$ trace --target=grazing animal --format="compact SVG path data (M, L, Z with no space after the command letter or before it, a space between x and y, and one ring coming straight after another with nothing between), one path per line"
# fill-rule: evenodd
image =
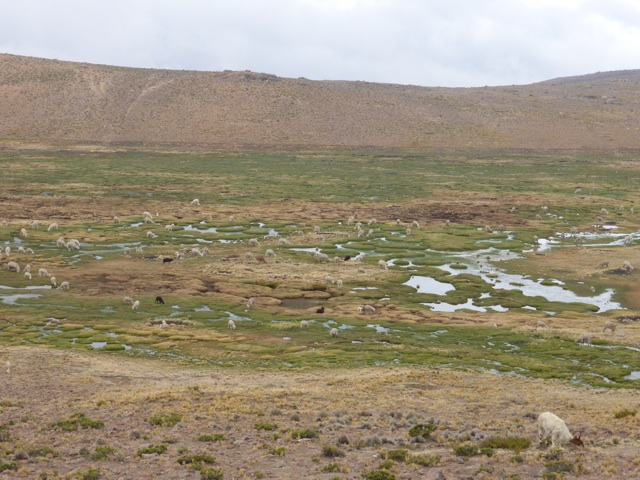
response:
M231 319L229 319L228 322L228 328L234 330L236 329L236 325L234 321Z
M26 271L24 274L25 279L30 280L32 279L32 276L30 272Z
M300 328L303 329L308 329L309 327L309 322L305 320L302 320L300 323Z
M120 220L118 216L114 216L113 219L112 218L114 224L116 224L120 223Z
M343 285L343 281L342 279L338 279L336 283L338 289L342 289Z
M583 345L590 345L591 343L591 335L588 333L581 333L575 340L576 343Z
M11 261L6 264L6 268L10 271L14 271L18 273L20 273L20 267L18 263L13 261Z
M247 309L249 309L255 306L256 305L256 301L255 297L250 297L247 303Z
M337 328L332 328L329 333L331 337L337 337L339 332Z
M574 436L576 435L571 434L566 424L562 419L550 412L543 412L538 417L538 432L540 444L541 444L551 436L551 445L554 449L559 447L564 443L571 443L578 446L584 446L584 442L581 440L580 435Z
M123 298L123 304L133 304L134 302L132 298L127 296L126 296L124 297Z
M56 287L57 285L57 281L55 276L51 276L50 278L50 282L52 286L52 287Z
M5 370L7 375L9 375L10 374L11 366L10 362L8 361L6 361L5 366Z
M173 261L173 258L169 258L165 257L164 259L163 257L162 263L164 264L169 263Z
M316 310L317 315L318 314L321 314L325 312L325 310L324 306L321 307Z
M540 320L538 320L536 325L536 329L541 329L539 328L546 329L548 328L546 323L544 321Z
M21 236L26 238L28 236L27 232L25 228L23 228L20 230L20 234Z
M59 285L58 289L65 290L69 290L69 288L70 286L68 281L64 281Z
M47 231L58 230L58 224L56 223L51 223L48 228Z
M156 304L165 304L165 303L162 297L160 296L156 296L155 301Z
M372 305L364 305L364 314L374 314L376 310Z
M613 323L609 321L606 321L604 324L603 332L605 332L608 330L609 330L613 333L615 333L617 328L617 326Z
M378 265L379 267L384 269L387 270L388 268L386 261L381 259L381 260L378 261Z
M132 310L137 311L139 309L140 303L137 299L132 305Z
M200 203L199 199L194 199L191 201L191 205L198 206L200 205Z
M344 258L344 261L348 261L351 260L352 257L350 255L346 255Z

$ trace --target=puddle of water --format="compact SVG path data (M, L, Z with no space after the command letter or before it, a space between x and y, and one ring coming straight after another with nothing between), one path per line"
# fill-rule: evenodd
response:
M624 378L630 380L640 380L640 371L632 371L630 374L622 378Z
M189 231L193 231L201 233L217 233L218 231L216 227L202 228L197 228L190 224L184 227L184 230Z
M208 306L204 305L206 306L199 307L194 309L195 311L200 312L211 311L211 310Z
M467 309L481 312L485 312L488 310L484 307L480 307L473 304L473 299L468 299L466 303L462 304L455 305L443 302L441 303L422 303L422 304L430 307L432 311L441 312L451 312L463 309Z
M17 301L21 299L32 298L37 298L41 296L37 294L13 294L11 295L0 295L0 300L1 298L2 303L10 305L18 305Z
M91 345L94 349L100 349L106 346L107 344L107 342L92 342Z
M375 329L377 333L388 333L390 329L376 324L377 325L368 325L365 327L369 328L373 328Z
M448 292L456 289L453 285L448 283L440 282L430 277L420 276L412 276L409 280L403 284L410 286L416 289L418 293L427 293L440 295L444 295Z

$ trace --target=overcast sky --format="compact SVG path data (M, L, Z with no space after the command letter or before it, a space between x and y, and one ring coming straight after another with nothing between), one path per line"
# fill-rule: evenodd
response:
M316 80L349 80L451 87L526 84L553 78L605 71L640 68L640 0L2 0L0 12L0 53L4 53L119 66L212 71L249 70L287 77L304 77Z

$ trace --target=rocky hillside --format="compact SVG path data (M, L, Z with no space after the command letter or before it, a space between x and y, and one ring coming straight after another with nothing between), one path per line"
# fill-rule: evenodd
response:
M168 145L200 147L286 149L323 148L356 149L469 149L601 151L640 149L640 70L612 72L551 80L531 85L475 88L435 88L390 84L281 78L273 75L243 71L206 72L141 69L85 64L0 54L0 145L28 143L131 145Z

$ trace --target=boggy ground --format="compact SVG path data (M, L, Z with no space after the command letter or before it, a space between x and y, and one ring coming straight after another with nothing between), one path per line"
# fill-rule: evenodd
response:
M514 377L436 369L389 367L384 368L276 371L188 367L166 362L41 348L1 347L0 359L11 362L10 374L2 368L0 398L1 478L103 478L107 479L182 478L266 479L395 478L390 476L362 477L369 472L386 470L399 479L599 478L636 478L640 473L640 440L637 415L613 418L617 412L638 410L640 397L637 391L592 389ZM585 448L569 447L559 453L538 445L534 415L548 409L562 416L573 432L582 432ZM519 451L501 449L485 450L484 455L456 456L455 447L480 444L480 439L500 435L531 439L532 445ZM412 426L429 423L437 426L428 439L416 444L409 435ZM85 418L85 425L66 432L60 421ZM150 446L161 447L162 453L143 453ZM185 458L196 460L203 473L195 469ZM200 465L195 454L207 459Z

